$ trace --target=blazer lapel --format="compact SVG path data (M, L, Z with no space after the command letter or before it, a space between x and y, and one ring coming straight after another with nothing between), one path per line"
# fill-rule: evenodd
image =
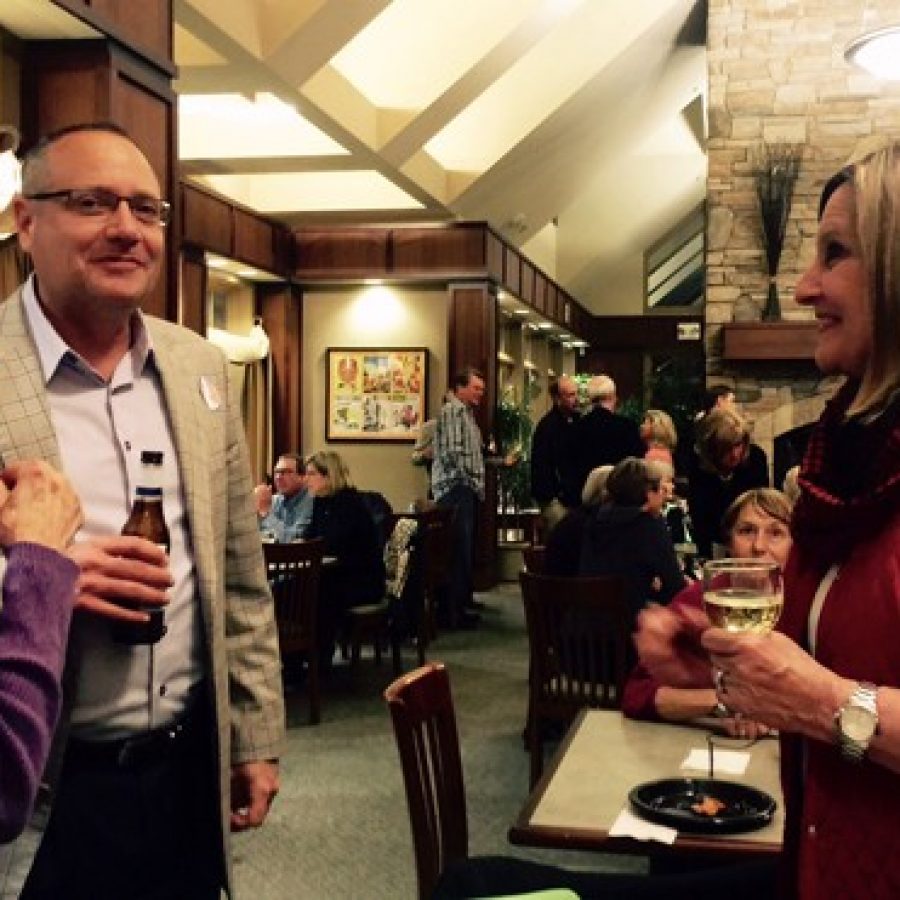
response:
M0 305L0 429L0 466L20 459L34 457L45 459L57 468L61 468L61 458L46 399L43 374L36 348L28 330L19 289Z

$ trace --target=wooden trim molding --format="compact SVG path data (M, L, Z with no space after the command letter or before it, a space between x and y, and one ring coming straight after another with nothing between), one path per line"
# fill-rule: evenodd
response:
M779 360L792 360L813 361L817 339L818 324L811 320L792 321L729 323L722 326L723 342L722 359L730 361Z

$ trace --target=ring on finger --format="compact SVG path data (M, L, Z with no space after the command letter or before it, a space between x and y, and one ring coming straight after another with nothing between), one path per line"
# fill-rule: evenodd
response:
M721 669L716 669L714 675L714 683L715 689L718 694L727 694L726 672Z

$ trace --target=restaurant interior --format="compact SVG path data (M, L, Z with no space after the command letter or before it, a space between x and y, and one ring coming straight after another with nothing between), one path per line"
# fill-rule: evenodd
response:
M900 78L864 70L847 51L860 36L897 25L897 0L845 0L840 5L791 0L130 0L0 0L0 296L6 297L27 273L7 207L18 177L15 158L45 132L82 120L113 120L126 128L149 159L173 207L163 277L144 309L201 333L224 348L242 404L254 478L263 480L281 451L340 450L360 487L380 492L398 513L425 501L426 472L409 461L418 427L439 412L451 375L471 364L484 373L486 391L477 424L504 451L527 450L532 427L550 409L549 385L560 375L610 374L624 403L637 411L663 403L689 409L707 383L725 384L734 390L776 474L792 435L817 419L836 385L813 365L815 322L793 299L794 287L814 248L819 190L862 137L900 133ZM416 881L400 773L381 693L392 672L366 663L363 672L326 687L321 726L309 727L302 693L289 695L290 746L282 795L267 827L236 842L236 870L241 893L276 898L292 896L413 897ZM569 865L641 872L645 863L619 844L524 852L507 843L543 845L518 815L529 793L528 758L521 745L529 663L517 577L533 520L532 503L489 468L486 501L479 507L475 575L487 625L476 633L437 635L427 657L446 662L454 685L469 797L469 842L474 852L517 853ZM779 259L768 268L758 205L758 172L773 148L790 149L800 161ZM399 355L418 368L383 409L368 410L341 396L342 374L375 358L390 374ZM0 897L16 897L24 856L0 847Z

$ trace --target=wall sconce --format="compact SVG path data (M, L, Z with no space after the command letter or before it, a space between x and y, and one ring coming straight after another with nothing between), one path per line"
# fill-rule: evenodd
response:
M19 131L12 125L0 125L0 239L4 239L10 236L15 229L11 203L13 196L19 191L21 182L21 166L15 154L19 146L20 138Z
M874 77L883 80L900 80L900 25L892 25L864 34L851 41L845 50L844 55L847 61L862 68Z

